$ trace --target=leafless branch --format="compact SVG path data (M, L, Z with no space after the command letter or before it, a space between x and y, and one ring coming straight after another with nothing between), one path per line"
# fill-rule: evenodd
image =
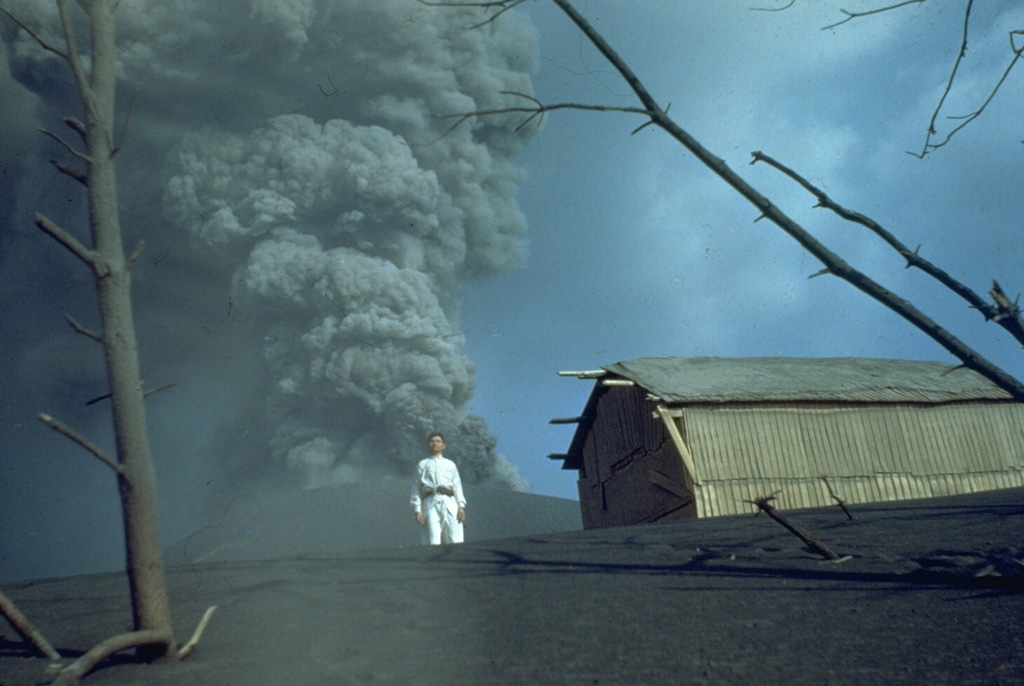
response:
M497 115L506 115L523 114L529 115L514 128L518 131L531 122L538 118L543 118L546 113L553 112L557 110L581 110L589 112L623 112L636 115L649 115L648 111L637 108L623 108L616 106L601 104L586 104L579 102L560 102L553 104L545 104L532 95L510 91L501 91L505 95L512 95L530 100L533 104L525 105L517 105L491 110L478 110L447 115L437 115L436 119L456 119L456 123L449 127L439 136L434 140L438 140L451 133L468 121L472 119Z
M89 161L89 156L73 147L73 146L57 134L41 127L37 127L37 130L43 134L51 138L60 144L72 154L80 159L84 161Z
M145 398L176 386L176 382L172 382L151 390L145 391L143 394L143 398ZM92 405L112 397L112 393L106 393L104 394L93 398L86 402L86 405Z
M525 0L497 0L489 2L450 2L427 0L416 0L421 3L428 6L443 7L475 7L487 10L498 10L487 19L477 24L467 27L467 30L477 29L489 23L493 22L504 13L527 1Z
M1001 76L979 108L969 114L947 118L960 120L960 123L951 129L942 140L936 143L932 142L933 138L937 133L935 123L945 99L952 87L953 82L959 63L966 51L967 31L967 17L965 17L963 40L960 53L954 66L942 97L932 116L926 136L925 142L920 153L909 153L917 157L922 158L930 152L947 144L953 136L981 115L1002 87L1014 66L1019 62L1024 52L1024 44L1018 49L1014 44L1014 36L1020 35L1024 36L1024 30L1013 31L1009 34L1011 49L1013 56Z
M29 643L38 654L51 660L60 660L62 656L58 653L42 634L38 631L10 599L0 591L0 613L22 638L25 642Z
M119 634L106 639L92 648L73 663L64 668L53 683L54 686L74 686L100 662L114 653L134 647L157 645L170 645L173 641L173 637L170 631L163 629L150 629Z
M116 144L110 154L111 157L115 157L123 145L124 142L130 129L134 114L138 95L138 89L136 88L133 93L128 112L122 132Z
M36 225L91 268L96 274L101 276L107 273L106 267L95 252L87 248L69 233L54 223L43 214L36 212L33 217Z
M140 240L136 247L131 254L128 259L126 263L126 268L130 271L132 267L137 260L141 255L144 249L145 245L145 241Z
M74 130L81 137L83 142L87 142L87 131L84 123L72 116L67 116L63 118L64 123L70 128Z
M770 517L799 538L814 552L831 561L839 561L844 558L830 549L817 539L801 529L775 509L771 503L775 498L773 494L753 501L746 501L758 507L759 511L764 512Z
M925 141L922 151L918 156L923 158L929 150L931 137L937 133L936 126L936 121L944 103L952 89L958 69L967 51L968 32L973 0L968 0L966 4L960 48L946 84L944 91L938 102L929 122Z
M922 148L919 152L907 152L921 159L934 150L944 146L961 130L981 115L1004 84L1009 74L1021 58L1024 51L1024 44L1019 49L1014 43L1014 37L1024 35L1024 30L1010 31L1009 38L1012 56L1005 70L984 101L976 110L965 115L946 117L952 120L959 120L958 124L948 131L939 141L935 142L938 135L937 122L944 105L953 88L962 61L966 55L968 35L973 7L973 0L966 0L961 41L957 56L942 94L931 116ZM908 0L867 11L855 12L840 10L846 16L843 20L824 27L823 30L831 29L855 19L901 8L913 4L921 4L927 0Z
M1019 305L1019 297L1011 302L997 282L993 280L993 285L989 292L995 304L995 315L991 318L1013 334L1016 339L1024 343L1024 323Z
M115 460L106 454L103 450L70 427L49 415L41 412L38 417L45 424L59 433L69 438L94 455L117 473L120 477L124 478L124 471L122 466Z
M853 12L841 9L840 11L847 18L822 28L822 30L832 29L855 19L889 11L913 4L921 4L927 0L905 0L905 1L887 6L865 11Z
M986 319L1000 324L1024 345L1024 323L1020 322L1019 312L1013 313L1009 310L1001 310L999 300L994 306L985 301L980 295L920 255L918 249L912 250L874 220L864 215L846 208L835 202L823 191L797 172L764 153L757 151L752 154L751 164L762 162L778 170L795 181L818 199L817 206L830 210L844 220L864 226L882 239L907 261L907 268L914 267L920 269L966 301L972 307L980 311Z
M190 639L178 650L177 657L180 660L187 658L194 650L198 644L205 629L213 614L218 607L214 605L207 609L194 631Z
M855 519L855 518L847 507L845 501L838 496L834 491L826 476L821 476L822 479L825 484L830 496L844 512L851 521Z
M630 108L626 110L642 113L674 139L758 210L760 215L768 219L799 243L804 249L824 264L828 272L844 280L905 319L956 357L967 367L981 374L1019 400L1024 401L1024 384L968 346L913 305L854 268L837 254L831 251L727 165L667 115L634 72L606 41L572 5L569 0L552 0L569 18L626 82L642 105L640 109ZM475 114L460 114L459 124ZM506 113L510 110L495 110L493 114ZM521 111L536 112L535 106ZM608 108L622 111L628 108Z
M781 7L774 8L772 7L754 7L748 8L752 11L761 11L770 12L783 11L790 8L795 4L796 0L791 0L787 4Z
M65 319L74 330L78 333L86 336L98 342L102 342L102 336L97 332L89 329L80 323L69 314L65 314Z
M67 51L66 58L69 64L77 86L87 110L91 110L93 106L91 89L80 54L78 52L69 10L67 0L57 0L59 14Z
M88 177L86 173L77 169L71 167L57 160L50 160L51 164L60 172L73 179L86 187L88 184Z
M54 54L66 60L69 60L68 54L56 48L45 41L41 37L25 24L16 16L10 12L7 8L0 4L0 11L13 21L16 25L24 31L39 45L45 50Z

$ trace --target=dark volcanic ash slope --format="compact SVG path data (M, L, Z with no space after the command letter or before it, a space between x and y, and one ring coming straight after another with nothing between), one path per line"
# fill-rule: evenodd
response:
M222 521L203 528L168 547L165 562L169 565L214 562L328 556L347 551L391 548L420 545L420 533L409 504L410 485L397 479L370 484L346 484L302 491L277 499L259 501L243 497L236 498L227 507ZM467 502L466 542L470 542L581 530L581 520L578 501L512 491L504 488L469 485L465 487Z

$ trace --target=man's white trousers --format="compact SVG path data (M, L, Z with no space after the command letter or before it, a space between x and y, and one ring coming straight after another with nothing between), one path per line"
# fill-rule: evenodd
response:
M425 519L425 523L421 531L421 537L424 545L432 545L456 543L463 543L463 524L457 520L457 505L453 497L440 494L435 494L427 498L422 504L422 511Z

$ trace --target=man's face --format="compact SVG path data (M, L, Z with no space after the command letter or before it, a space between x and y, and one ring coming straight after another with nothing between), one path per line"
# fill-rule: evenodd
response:
M445 447L445 441L439 436L431 436L428 440L428 448L431 455L438 455L442 454Z

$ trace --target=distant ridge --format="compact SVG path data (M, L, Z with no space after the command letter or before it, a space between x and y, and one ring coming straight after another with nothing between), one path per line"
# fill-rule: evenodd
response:
M165 563L169 565L216 562L327 556L346 551L420 546L420 531L409 503L410 484L392 480L369 484L347 484L302 491L276 499L261 501L239 497L228 506L223 521L201 529L166 548ZM467 509L466 542L518 537L582 530L578 501L483 486L466 486Z

